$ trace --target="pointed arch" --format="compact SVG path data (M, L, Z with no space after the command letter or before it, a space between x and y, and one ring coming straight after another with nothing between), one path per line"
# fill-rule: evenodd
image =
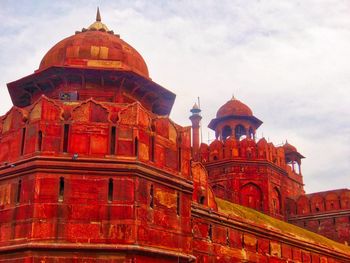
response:
M90 98L90 99L81 103L72 110L72 119L82 122L101 122L105 123L110 122L109 118L109 110L105 106L98 102Z
M247 132L245 127L243 125L239 124L235 127L235 137L237 140L241 140L245 135L246 137Z
M256 184L251 182L244 185L240 188L239 197L240 195L240 204L244 206L252 208L256 210L262 210L262 191L260 187Z
M272 206L273 214L281 214L282 210L282 203L281 194L278 188L276 187L275 186L272 190L271 196Z

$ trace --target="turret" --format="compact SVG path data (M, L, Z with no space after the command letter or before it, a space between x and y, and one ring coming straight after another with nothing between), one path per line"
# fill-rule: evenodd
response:
M306 158L301 154L300 154L294 146L290 144L286 141L286 142L283 146L285 154L285 159L287 164L291 166L293 172L299 174L301 174L301 159ZM296 165L297 163L297 167Z
M198 158L199 143L200 139L199 136L200 122L202 118L200 114L201 110L197 104L195 103L191 110L189 111L193 114L190 117L190 119L192 123L192 156L194 160L197 160Z
M254 139L256 130L262 123L262 121L253 116L252 110L246 105L240 101L233 97L232 99L225 103L218 111L215 119L212 119L208 126L210 128L215 131L216 138L224 142L228 137L233 136L238 140L240 140L245 137L247 138Z

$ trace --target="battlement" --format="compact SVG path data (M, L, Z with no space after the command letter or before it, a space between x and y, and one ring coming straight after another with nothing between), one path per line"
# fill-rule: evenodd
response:
M76 159L87 157L96 158L105 158L113 160L132 159L169 171L185 178L189 178L189 162L191 153L190 142L190 129L182 127L172 122L169 118L155 115L147 110L138 102L129 104L100 102L93 99L89 99L82 101L65 101L52 99L42 96L32 105L22 108L14 107L5 115L0 118L0 167L5 168L16 162L36 155L69 157Z

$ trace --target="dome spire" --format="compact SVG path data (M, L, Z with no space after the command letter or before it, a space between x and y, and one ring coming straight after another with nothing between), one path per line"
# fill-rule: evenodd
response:
M101 21L101 17L99 7L97 7L96 20L94 23L89 26L87 30L97 31L101 31L111 33L113 33L113 31L110 31L107 26L103 23ZM83 29L82 31L87 31Z
M97 7L96 21L97 22L101 22L101 17L99 7Z

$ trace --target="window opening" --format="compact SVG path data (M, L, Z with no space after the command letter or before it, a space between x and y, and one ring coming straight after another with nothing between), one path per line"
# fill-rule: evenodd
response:
M208 231L208 237L209 241L212 241L212 226L213 225L209 224Z
M42 141L43 137L41 129L38 133L38 151L41 151L42 149Z
M108 202L112 202L113 200L113 179L110 178L109 180L108 187Z
M179 217L180 213L180 194L181 193L177 192L177 214Z
M222 140L224 140L224 141L229 137L232 135L232 131L231 127L227 126L224 126L223 130L222 131Z
M18 204L20 201L21 192L22 184L22 180L19 180L18 183L17 188L16 203Z
M114 125L112 128L111 126L111 131L110 146L110 154L113 155L115 154L116 138L116 128Z
M60 177L59 184L59 194L58 201L61 202L64 200L64 178L62 177Z
M181 171L182 161L182 154L181 147L179 147L178 150L178 171L182 172Z
M25 142L26 128L23 128L22 131L21 147L21 150L20 155L23 155L24 151Z
M153 208L154 206L154 192L153 185L151 185L150 190L150 207Z
M69 131L69 124L65 124L64 126L64 130L63 145L63 152L68 152L68 147Z
M137 158L138 156L138 139L136 136L134 139L134 153Z
M246 136L246 128L245 130L244 126L240 125L237 125L235 128L235 137L238 141L239 140L243 139L243 136Z

